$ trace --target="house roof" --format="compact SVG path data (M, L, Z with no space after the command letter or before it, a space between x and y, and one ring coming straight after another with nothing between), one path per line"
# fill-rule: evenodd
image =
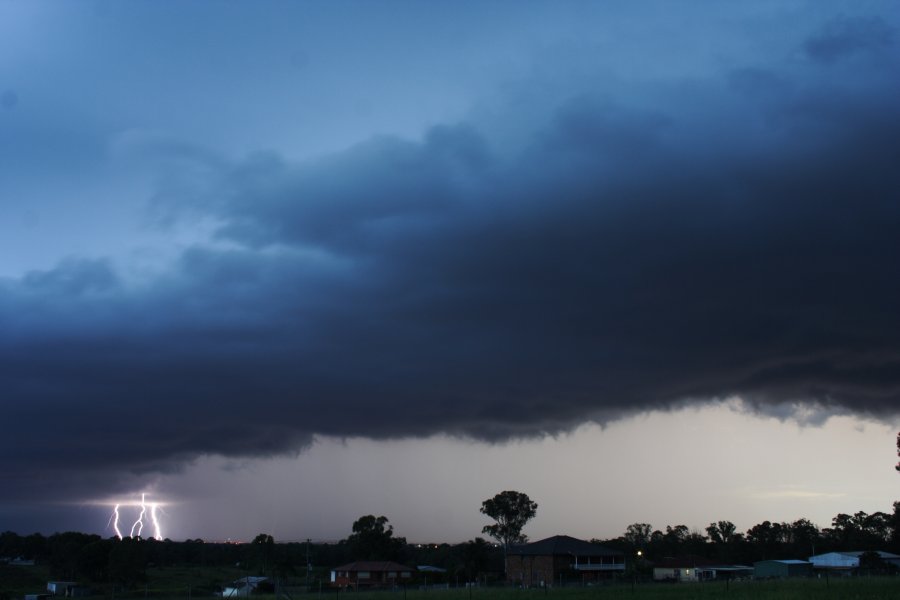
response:
M900 555L894 554L889 552L881 551L852 551L848 552L841 552L840 554L849 556L858 557L869 552L873 552L878 555L882 559L900 559Z
M588 542L564 535L558 535L531 543L514 546L509 549L507 555L532 555L555 556L562 555L595 556L623 555L622 553L597 544Z
M232 582L232 583L229 587L237 589L242 589L247 586L254 588L260 583L268 579L267 577L259 576L246 576Z
M413 572L414 569L392 561L356 561L337 567L331 570L338 571L350 571L355 572L359 571L378 572Z
M717 565L714 561L698 555L686 555L678 557L667 557L654 563L654 568L682 568L709 567Z
M416 569L420 572L433 573L446 573L446 569L434 566L428 565L418 565Z

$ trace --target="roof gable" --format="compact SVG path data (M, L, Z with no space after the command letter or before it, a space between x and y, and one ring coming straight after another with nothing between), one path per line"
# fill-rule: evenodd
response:
M331 570L338 571L343 571L356 572L360 571L375 572L413 572L414 569L392 561L356 561L337 567Z
M864 554L871 553L877 554L881 559L896 559L900 558L900 555L894 554L889 552L881 551L848 551L839 553L846 556L850 556L858 558Z
M558 535L531 543L511 547L506 554L513 555L535 555L552 556L565 555L588 556L607 556L624 555L622 553L594 543L588 542L564 535Z
M714 561L698 555L686 555L678 557L666 557L654 564L654 568L680 568L710 567L717 565Z

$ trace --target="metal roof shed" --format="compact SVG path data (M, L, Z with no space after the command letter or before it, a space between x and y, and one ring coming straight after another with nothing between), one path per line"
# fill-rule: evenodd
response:
M801 560L766 560L754 563L754 578L759 579L775 578L798 577L810 576L812 572L812 563Z

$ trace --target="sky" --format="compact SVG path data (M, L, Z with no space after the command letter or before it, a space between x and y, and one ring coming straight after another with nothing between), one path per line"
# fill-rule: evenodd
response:
M0 4L0 522L0 530L113 534L108 519L114 503L157 502L164 537L247 540L264 531L279 539L341 540L361 514L383 514L408 540L461 542L481 535L480 502L507 488L525 492L540 504L528 536L615 537L634 521L697 528L725 518L744 530L759 522L809 518L824 528L838 512L887 511L898 497L894 440L900 421L900 77L900 17L893 2L240 2L55 2L2 0Z

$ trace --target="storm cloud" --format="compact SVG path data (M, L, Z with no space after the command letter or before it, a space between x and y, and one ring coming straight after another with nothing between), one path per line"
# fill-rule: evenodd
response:
M89 489L104 475L109 490L129 486L136 475L170 471L204 454L251 457L303 451L318 435L383 439L445 434L493 442L563 432L589 420L602 423L639 412L738 396L760 411L783 411L786 404L887 419L900 413L900 203L900 84L894 31L881 21L839 21L796 42L796 54L777 63L732 65L705 79L642 82L580 81L539 97L503 96L496 108L499 123L475 109L467 119L432 126L419 138L377 136L327 156L297 162L272 151L232 160L207 148L178 145L177 162L161 174L151 207L168 225L197 218L210 225L212 237L185 250L163 272L135 279L105 258L77 258L0 283L0 370L6 415L0 455L19 457L0 466L4 498L52 496L63 479L71 489ZM139 151L163 153L151 139Z

